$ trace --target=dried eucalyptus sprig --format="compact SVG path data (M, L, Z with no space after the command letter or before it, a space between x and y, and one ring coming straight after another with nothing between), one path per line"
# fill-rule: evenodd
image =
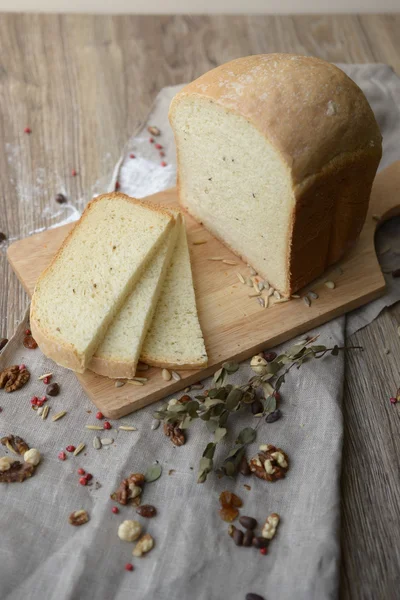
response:
M312 345L318 337L302 340L269 362L260 354L251 359L251 367L255 374L245 385L237 386L227 383L229 376L238 370L239 364L226 361L214 376L214 387L204 395L196 396L195 400L184 402L174 399L154 414L155 418L164 422L176 424L182 429L188 428L195 419L201 419L210 433L214 434L214 439L206 446L199 464L198 482L203 483L214 467L213 462L216 446L226 436L229 416L257 400L262 402L263 410L259 416L267 417L276 410L279 393L288 372L295 366L299 369L304 362L313 359L320 359L328 353L334 356L345 350L362 348L357 346L328 348L322 345ZM247 427L240 432L234 446L229 452L217 470L218 475L234 476L237 472L247 445L256 440L256 428Z

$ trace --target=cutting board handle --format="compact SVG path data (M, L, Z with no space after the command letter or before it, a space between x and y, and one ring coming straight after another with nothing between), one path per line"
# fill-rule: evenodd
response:
M382 170L376 177L372 189L367 219L375 220L377 229L383 223L392 217L400 215L400 159Z

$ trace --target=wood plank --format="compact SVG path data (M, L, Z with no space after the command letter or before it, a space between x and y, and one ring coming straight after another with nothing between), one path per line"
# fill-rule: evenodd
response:
M249 298L249 292L254 294L254 289L240 283L237 277L238 271L247 277L251 274L246 265L187 214L186 221L199 314L209 359L208 368L197 371L181 371L181 381L163 381L160 368L147 371L148 382L143 386L126 386L116 389L113 381L88 371L78 377L88 395L97 407L109 418L118 418L179 390L215 372L225 360L244 360L266 347L276 345L374 299L384 292L385 284L375 253L374 238L376 222L372 215L379 214L382 222L390 216L400 212L400 160L379 174L373 188L368 216L359 240L353 249L340 263L340 276L336 266L309 287L318 292L319 298L308 308L302 299L276 304L275 298L270 298L271 308L263 309L255 298ZM13 244L8 251L9 260L27 291L32 293L36 279L54 255L70 226L56 230L50 230ZM172 189L147 198L152 202L178 207L176 190ZM328 278L336 282L336 289L330 290L323 284ZM221 260L215 261L212 257L221 257L236 264L228 265ZM193 245L194 241L201 238L207 240L207 244Z

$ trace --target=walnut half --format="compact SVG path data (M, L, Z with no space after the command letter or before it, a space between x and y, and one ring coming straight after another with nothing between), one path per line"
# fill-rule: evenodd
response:
M282 450L272 445L268 444L260 447L261 452L260 452L250 460L250 470L259 478L272 482L284 478L289 466L289 460L287 454Z
M29 371L25 367L22 371L18 365L13 365L3 370L0 374L0 388L4 388L6 392L10 393L17 390L22 388L30 379L30 375Z
M19 455L23 455L29 450L29 446L23 439L18 436L15 436L11 434L0 439L2 445L8 447L6 448L15 454Z

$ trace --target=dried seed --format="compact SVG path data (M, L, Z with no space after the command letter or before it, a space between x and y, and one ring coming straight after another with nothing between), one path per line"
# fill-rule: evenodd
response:
M249 294L249 296L247 297L252 298L259 297L261 294L261 292L256 292L258 293Z
M262 290L259 289L257 281L253 280L253 287L256 293L260 293Z
M137 377L135 376L132 380L133 381L137 381L142 382L144 383L148 381L148 378L142 377Z
M147 128L149 133L154 136L157 137L161 135L161 132L159 128L155 126L148 126L148 128Z
M73 453L74 456L77 456L86 446L86 444L84 443L80 443L76 448Z
M176 381L180 381L181 380L181 376L175 371L171 371L172 378Z
M253 282L251 278L247 278L246 281L246 285L250 287L253 287Z
M196 384L192 384L191 389L194 390L200 390L204 388L204 385L201 383L194 383Z
M264 298L260 297L258 297L257 300L261 307L264 308L265 308L265 302Z
M265 303L265 308L268 308L269 307L269 303L270 297L268 294L264 299Z
M149 369L149 365L148 365L144 363L139 362L136 368L136 371L147 371Z
M156 516L157 512L156 508L154 506L150 505L142 505L136 509L136 512L141 516L145 518L152 518Z
M54 422L57 421L65 416L68 413L65 411L61 411L52 417L52 421Z
M46 420L50 409L51 408L47 405L43 407L42 410L43 411L41 416L42 420Z
M100 438L97 435L93 440L93 447L96 449L100 449L102 445L101 442Z
M223 259L223 257L211 257L209 258L208 259L208 260L213 261L222 261Z
M198 240L193 241L193 245L202 245L208 242L204 239L200 239Z
M254 530L257 526L257 522L254 518L247 516L240 516L239 519L239 523L246 529Z
M336 287L334 282L332 281L326 281L324 285L328 288L330 289L334 289Z
M278 300L282 298L281 297L280 293L276 290L275 289L273 293L274 297Z
M287 302L291 299L289 298L281 298L278 300L275 300L277 301L273 304L278 304Z
M303 300L306 305L306 306L311 307L311 301L309 297L304 295Z
M102 426L94 425L86 425L85 428L89 430L95 430L99 431L104 429L103 428Z
M42 374L39 378L38 376L38 380L42 380L49 377L52 377L53 373L48 373L43 375Z
M191 391L191 387L189 386L185 388L184 389L184 393L189 393Z
M292 294L291 297L293 299L300 299L300 295L296 294Z
M102 438L100 441L102 446L106 446L110 445L114 443L114 439L112 438Z
M250 267L250 275L252 276L256 276L257 274L257 273L254 268Z
M125 381L117 380L114 385L117 388L119 388L125 385L126 383Z
M143 386L144 384L144 382L132 379L133 380L128 380L125 382L131 385L139 386Z
M223 263L228 265L233 266L237 265L237 262L235 261L224 259L222 261Z
M268 298L272 296L273 295L275 291L274 288L271 287L271 289L270 287L267 294Z
M232 536L235 544L238 546L242 546L243 544L243 539L244 535L243 531L240 530L235 528L235 531L234 531Z
M50 383L46 388L46 394L53 397L59 396L58 395L60 391L60 387L58 383L54 382L55 383Z
M35 408L37 407L33 406L31 407L36 410L37 409L37 413L40 417L41 416L44 410L44 408L49 408L46 406L47 407L43 407Z
M264 288L265 290L269 290L270 289L270 285L269 282L264 280Z
M236 275L239 280L242 284L245 284L245 280L242 274L238 272L237 271Z
M155 430L159 428L160 424L160 421L156 419L154 419L151 424L151 430Z
M118 427L120 428L117 429L124 431L137 431L137 428L133 426L122 426L124 425Z
M162 368L162 378L166 381L167 381L171 380L172 376L169 370L164 368L163 370Z
M257 284L259 285L257 286L259 291L262 291L264 289L265 285L263 281L261 281Z
M309 298L315 300L319 298L318 294L317 293L313 291L309 291L308 294Z

